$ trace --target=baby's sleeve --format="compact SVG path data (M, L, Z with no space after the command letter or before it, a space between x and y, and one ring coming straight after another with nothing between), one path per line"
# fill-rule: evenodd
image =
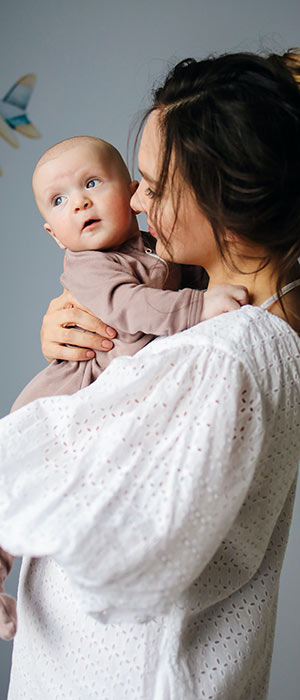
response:
M77 300L99 318L113 326L121 333L127 333L134 334L140 332L157 336L174 334L195 325L201 321L203 302L203 292L197 289L186 288L179 291L154 288L149 284L141 283L135 274L134 270L124 259L123 264L119 257L100 251L85 251L75 252L67 251L65 257L65 268L61 280L63 286L70 290Z
M1 466L0 477L0 541L2 546L18 555L51 556L64 568L85 610L106 620L125 617L142 619L166 611L201 573L212 558L235 520L250 487L260 457L263 437L259 429L262 416L261 400L256 383L240 361L209 345L181 343L182 334L176 343L166 339L135 357L119 357L94 384L73 396L48 398L36 401L0 421Z

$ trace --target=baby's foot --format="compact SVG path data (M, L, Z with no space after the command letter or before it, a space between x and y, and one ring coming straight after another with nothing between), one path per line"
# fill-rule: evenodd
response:
M0 596L0 637L5 640L10 640L15 636L17 628L17 620L16 603L15 599L11 596L1 591Z

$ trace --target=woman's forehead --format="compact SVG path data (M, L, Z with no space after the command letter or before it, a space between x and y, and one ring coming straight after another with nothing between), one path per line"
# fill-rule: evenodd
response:
M153 168L155 172L158 170L159 158L161 151L161 132L159 124L159 118L158 111L156 110L149 115L143 130L139 152L139 167L143 174L144 170L153 176Z
M138 159L139 163L139 169L142 175L150 183L157 183L160 179L165 157L164 138L164 134L162 126L161 117L162 111L158 109L151 112L145 124L141 140ZM170 155L168 156L166 165L168 172L168 180L173 186L180 183L180 187L183 186L178 165L176 167L176 160L175 149L172 149Z

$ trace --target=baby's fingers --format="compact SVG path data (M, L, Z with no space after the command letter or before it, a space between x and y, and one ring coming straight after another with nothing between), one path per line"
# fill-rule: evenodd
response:
M246 287L241 285L224 285L224 290L226 297L230 297L234 301L238 302L239 306L247 304L249 301L249 296L248 291ZM229 310L234 310L238 306L234 306ZM218 290L218 287L214 288Z
M230 296L225 296L223 302L223 312L228 312L240 309L242 305L247 304L247 301L243 301L244 297L239 298L235 298Z

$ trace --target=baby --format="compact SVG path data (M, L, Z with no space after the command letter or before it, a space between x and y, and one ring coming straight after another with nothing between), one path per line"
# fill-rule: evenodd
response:
M114 347L109 353L97 352L93 358L84 362L54 361L28 384L13 404L12 411L39 397L61 394L70 394L92 383L115 356L134 354L156 336L173 334L230 309L229 302L241 298L241 288L223 285L206 292L187 288L177 291L180 285L180 267L162 260L144 246L135 215L130 207L130 199L138 184L131 180L126 166L118 151L105 141L92 137L73 137L55 145L44 153L38 162L33 175L33 189L37 205L45 221L44 228L65 251L64 270L61 280L63 287L68 289L80 304L117 329L118 335L114 342Z
M180 285L180 267L158 258L152 250L145 249L135 216L130 207L130 199L138 184L131 179L126 166L118 151L110 144L97 137L72 137L58 143L44 153L36 165L33 175L33 190L37 205L45 221L44 228L65 251L64 272L61 277L62 286L68 289L80 304L117 329L118 335L114 342L114 348L108 353L96 352L92 359L80 362L54 361L28 384L13 404L12 411L34 400L44 396L73 393L92 383L115 356L134 354L156 336L173 334L230 309L232 301L246 303L245 288L222 285L205 292L187 288L177 291ZM0 635L7 639L15 634L16 616L10 599L1 588L0 592ZM0 580L1 586L11 565L11 556L0 552Z

